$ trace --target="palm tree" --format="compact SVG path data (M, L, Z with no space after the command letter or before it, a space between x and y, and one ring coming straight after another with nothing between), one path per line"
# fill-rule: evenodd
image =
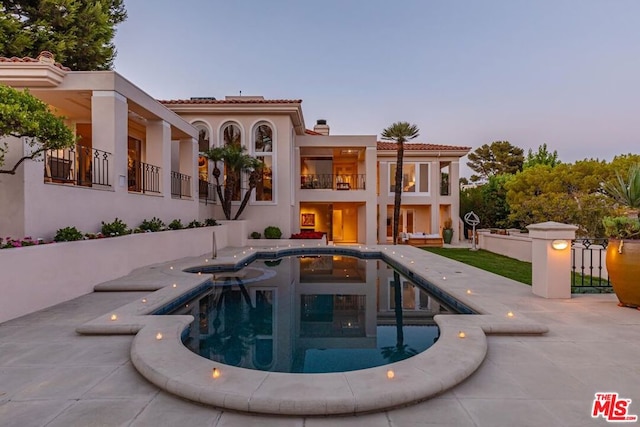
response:
M394 192L395 194L394 202L393 225L392 233L393 237L393 245L397 243L399 231L399 221L402 189L403 167L404 143L419 136L419 130L416 125L405 122L396 122L384 129L381 135L383 140L392 140L396 142L397 146L397 155Z
M224 146L213 148L202 154L214 163L214 169L212 173L216 182L216 190L221 203L224 215L227 220L232 220L231 208L233 199L240 194L241 178L242 174L249 174L249 186L248 190L244 195L242 202L233 220L237 220L247 205L252 191L255 188L262 177L261 173L263 166L262 161L247 154L246 147L242 147L238 144L228 144ZM219 165L220 161L224 163L225 173L224 181L221 185L220 179L222 174Z

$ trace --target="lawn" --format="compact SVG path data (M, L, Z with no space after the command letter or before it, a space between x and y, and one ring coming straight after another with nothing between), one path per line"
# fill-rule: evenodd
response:
M532 284L532 276L531 263L521 261L501 255L482 250L472 251L466 248L422 248L422 249L496 274L523 283L530 285ZM605 279L600 280L599 278L585 275L584 278L576 273L572 272L572 278L573 282L572 293L611 293L612 289Z
M516 281L530 285L532 284L532 278L531 263L525 262L483 250L472 251L467 248L423 248L424 250L485 270Z

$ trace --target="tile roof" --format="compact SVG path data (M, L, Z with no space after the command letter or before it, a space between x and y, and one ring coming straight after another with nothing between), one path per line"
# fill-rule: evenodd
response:
M62 70L66 71L70 71L71 69L57 62L54 62L52 53L47 52L42 52L38 58L25 57L21 58L17 57L4 57L0 56L0 62L11 63L50 63L56 67Z
M324 135L320 133L309 129L305 129L305 134L310 135L315 135L322 136Z
M302 100L276 99L229 99L220 100L212 99L180 99L176 100L158 100L159 103L172 105L179 104L185 105L192 104L291 104L302 103Z
M460 146L454 146L438 144L420 143L405 143L404 146L405 150L418 151L433 151L456 150L470 150L472 147ZM377 141L377 150L391 150L395 151L397 146L396 142L389 142Z

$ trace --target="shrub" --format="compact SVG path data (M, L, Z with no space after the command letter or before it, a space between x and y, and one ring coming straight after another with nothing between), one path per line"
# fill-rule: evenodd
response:
M58 242L69 241L73 241L82 240L84 237L82 233L78 231L76 227L64 227L66 228L58 229L54 238L54 241Z
M102 222L102 228L101 233L106 237L118 236L123 235L131 233L127 226L121 219L116 218L112 223L108 223Z
M274 226L269 226L265 228L264 233L264 237L267 239L280 239L282 235L281 231L278 227Z
M204 224L206 226L216 226L218 225L215 219L211 218L207 218L209 219L205 219Z
M175 219L169 223L168 228L172 230L176 230L183 229L184 227L180 219Z
M257 232L255 232L255 231L251 233L250 236L251 239L260 239L261 237L261 233Z
M203 224L197 220L192 220L187 226L187 228L198 228L203 226Z
M145 232L157 232L163 230L166 224L158 218L154 217L150 220L144 219L138 228Z

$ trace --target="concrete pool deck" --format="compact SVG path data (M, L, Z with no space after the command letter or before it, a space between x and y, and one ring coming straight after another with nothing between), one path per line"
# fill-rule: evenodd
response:
M490 426L517 425L547 426L584 425L607 425L605 419L591 419L591 408L595 392L618 392L621 398L633 399L629 413L640 414L640 368L637 362L640 349L640 311L617 307L614 295L577 296L569 300L546 300L532 295L530 287L426 253L415 264L429 263L434 276L446 277L446 286L473 289L471 297L504 308L550 329L545 335L488 335L487 355L477 371L464 382L430 400L403 408L367 415L340 417L282 417L250 415L207 407L186 401L160 390L138 374L129 359L133 335L107 336L81 336L74 333L77 327L149 295L149 291L93 293L0 325L0 424L4 426L169 425L193 426L264 425L292 426L337 425L396 426L417 425ZM144 275L134 275L129 281L144 289ZM227 248L218 255L220 259L235 253L239 249ZM162 277L156 267L154 274Z

